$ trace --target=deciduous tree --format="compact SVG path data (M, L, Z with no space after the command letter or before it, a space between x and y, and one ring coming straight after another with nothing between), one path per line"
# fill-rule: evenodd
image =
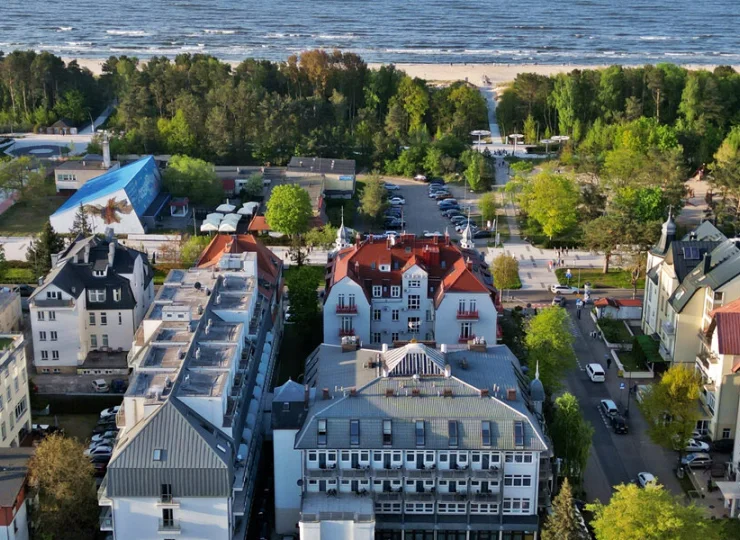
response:
M336 240L337 236L337 229L328 224L320 228L314 228L308 231L304 236L304 240L307 246L317 248L330 249Z
M173 155L167 167L164 171L163 176L164 185L173 196L182 197L187 197L195 204L215 206L223 199L223 186L216 174L213 164L200 159L194 158L184 155Z
M262 198L264 188L263 183L263 175L259 173L253 173L248 179L241 189L241 195L249 200L254 200Z
M296 184L285 184L274 187L267 203L267 211L265 215L267 222L272 230L277 231L293 236L301 235L308 230L309 221L313 214L311 203L308 192Z
M206 246L210 243L211 238L207 236L190 236L182 245L180 249L180 263L186 268L190 268L197 262Z
M313 331L319 318L319 311L317 295L317 289L316 274L313 269L305 266L302 266L289 273L286 281L289 293L290 302L291 322L294 322L299 331L307 336Z
M527 348L529 365L533 366L539 362L540 378L547 392L551 393L560 388L562 378L567 370L575 366L575 355L573 349L574 337L570 331L568 314L563 308L553 307L544 309L530 319L527 325L525 344Z
M362 213L372 220L377 222L380 218L387 205L386 198L386 191L380 178L377 174L373 174L366 180L364 189L361 196L360 204Z
M493 192L486 192L478 199L478 208L484 221L489 221L493 222L497 216L496 212L497 208L496 194Z
M581 484L585 470L594 431L592 426L584 418L577 399L571 394L566 392L555 400L554 419L550 430L557 457L563 459L561 471L577 485Z
M518 261L513 257L502 253L495 258L492 263L492 273L494 281L494 285L501 291L508 289L515 289L521 287L521 283L518 273Z
M528 182L524 184L523 191L520 197L520 203L525 211L541 226L543 231L550 239L572 228L577 222L577 207L580 197L578 188L573 179L569 177L548 172L542 172L537 174Z

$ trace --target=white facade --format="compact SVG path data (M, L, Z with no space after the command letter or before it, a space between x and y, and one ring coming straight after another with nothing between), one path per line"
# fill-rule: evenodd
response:
M435 329L434 335L437 342L446 344L465 343L474 338L484 338L487 343L496 343L498 313L489 295L482 293L446 293L436 310Z
M22 334L0 334L0 338L6 348L0 351L0 447L18 447L24 434L31 430L31 416L25 350L26 341Z
M7 540L29 540L28 519L28 507L25 498L20 506L20 507L16 510L11 523L6 526L0 526L0 538Z
M301 451L294 449L295 438L299 429L274 429L273 434L273 462L280 465L274 468L274 486L297 486L303 476L303 459ZM294 524L300 521L301 489L275 489L274 503L276 532L280 534L292 534L296 531Z

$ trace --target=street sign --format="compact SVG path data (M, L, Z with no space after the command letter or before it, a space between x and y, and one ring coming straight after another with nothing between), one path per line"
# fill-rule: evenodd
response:
M570 269L567 269L566 272L566 278L568 279L572 278L572 274Z
M625 388L625 383L623 382L621 383L620 384L620 390L624 390Z

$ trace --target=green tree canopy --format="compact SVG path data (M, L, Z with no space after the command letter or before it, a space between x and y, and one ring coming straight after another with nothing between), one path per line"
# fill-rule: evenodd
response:
M70 231L73 236L81 235L84 237L89 237L92 233L92 229L89 216L87 214L82 204L81 203L74 217L73 223Z
M214 165L205 161L184 155L173 155L163 173L164 185L173 196L180 197L188 197L193 203L208 206L215 206L223 200L223 187L215 172Z
M267 203L267 211L265 215L267 222L272 230L277 231L293 236L305 233L308 229L309 221L313 214L311 203L308 192L296 184L285 184L274 187Z
M555 449L556 456L563 460L562 472L578 485L582 482L594 432L593 427L584 418L577 399L571 394L567 392L555 399L554 417L550 431Z
M380 178L377 174L373 174L366 180L364 189L361 196L360 205L362 213L372 220L377 222L381 218L383 211L387 208L386 191Z
M313 332L319 319L319 308L318 304L316 274L313 268L302 266L291 271L288 275L286 280L289 294L291 318L290 321L295 324L299 331L307 337Z
M497 208L496 194L492 192L486 192L478 199L478 208L482 216L483 220L493 222L497 216L496 212Z
M210 242L211 238L207 236L190 236L182 245L180 249L180 263L186 268L192 267L199 259L201 254L205 248Z
M521 284L518 272L519 268L516 258L502 253L495 258L492 263L492 273L495 286L500 290L519 288Z
M329 224L328 224L320 228L312 228L305 234L303 239L308 246L316 248L329 249L332 247L337 237L337 229Z
M242 186L241 194L249 200L257 200L262 198L264 186L263 185L263 175L259 173L254 173L249 176L247 182Z
M542 172L532 177L524 186L519 198L522 209L540 225L544 233L551 239L569 230L578 223L577 214L577 208L580 196L578 187L573 179L569 177L548 172Z
M586 507L596 515L591 523L597 540L623 540L629 538L645 540L694 540L698 538L706 540L716 540L718 536L705 520L703 510L693 505L685 506L662 486L651 482L643 489L634 484L618 485L608 505L597 502Z
M561 484L560 491L552 501L552 512L548 517L544 525L542 532L542 540L588 540L588 534L581 527L576 514L576 508L574 504L573 495L570 483L566 476Z
M98 528L98 509L93 471L93 467L89 459L83 455L83 446L74 439L55 434L44 438L38 446L29 466L29 485L32 497L36 499L36 503L30 506L32 521L35 525L35 533L38 538L52 538L64 540L75 540L81 538L94 538Z
M534 366L539 362L540 378L547 392L551 393L560 388L562 378L567 370L575 366L575 354L573 350L574 337L570 331L568 314L563 308L553 307L543 309L528 321L526 331L525 344L527 348L529 365Z
M26 257L30 264L35 278L43 277L51 270L51 255L59 253L64 247L64 239L55 232L48 220L41 232L31 243L27 251Z

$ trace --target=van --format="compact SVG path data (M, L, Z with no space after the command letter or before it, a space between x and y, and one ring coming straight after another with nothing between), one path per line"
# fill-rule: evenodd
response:
M596 363L591 363L586 366L586 371L589 377L592 382L605 382L605 372L603 368L600 364Z
M608 399L602 399L600 402L600 407L605 416L608 418L619 415L618 409L616 405L612 400Z

